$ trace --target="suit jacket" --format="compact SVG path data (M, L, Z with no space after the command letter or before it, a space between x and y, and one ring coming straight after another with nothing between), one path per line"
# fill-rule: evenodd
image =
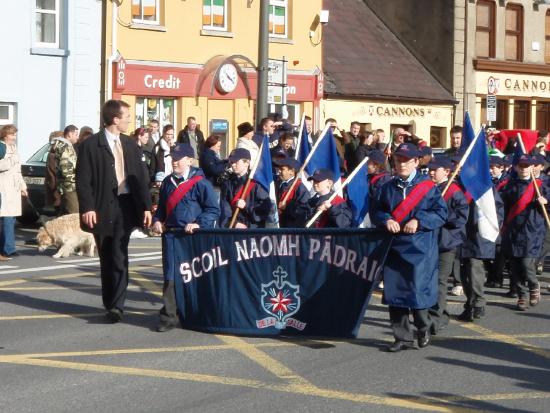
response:
M112 235L113 227L112 223L118 203L117 194L117 182L114 164L114 156L111 151L104 131L102 130L87 139L80 145L76 169L76 186L78 197L80 215L90 211L95 211L97 215L97 223L92 230L81 223L82 230L101 235ZM142 153L136 142L126 135L120 135L120 138L124 156L124 165L127 185L133 201L134 210L124 211L126 217L125 226L141 226L144 212L151 209L151 201L148 189L148 178L141 159Z

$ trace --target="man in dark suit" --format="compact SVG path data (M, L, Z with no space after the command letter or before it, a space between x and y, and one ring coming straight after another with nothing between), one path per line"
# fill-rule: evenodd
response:
M100 259L103 303L107 311L107 318L115 323L122 319L128 281L128 242L133 227L144 225L148 227L151 223L151 202L147 186L148 180L142 164L140 149L135 141L123 134L127 130L130 119L129 104L119 100L109 100L103 105L101 113L104 129L84 141L79 149L76 170L76 186L81 217L81 226L84 231L93 232Z

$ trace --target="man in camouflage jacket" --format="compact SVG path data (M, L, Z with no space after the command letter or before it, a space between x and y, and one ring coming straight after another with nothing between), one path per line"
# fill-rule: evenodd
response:
M76 195L75 173L77 158L76 152L74 146L78 140L78 128L73 125L68 125L64 131L64 137L55 141L53 150L55 154L57 168L56 177L57 189L61 196L61 214L79 213L77 193Z

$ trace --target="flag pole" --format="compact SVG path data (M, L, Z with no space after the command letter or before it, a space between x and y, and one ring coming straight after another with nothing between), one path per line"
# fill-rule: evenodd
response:
M298 177L302 174L308 162L309 162L320 143L323 138L325 137L329 127L330 127L330 123L327 123L321 134L315 143L300 169L296 175L296 176L285 196L280 203L283 210L286 205L286 202L293 191L294 187L296 186L298 181Z
M339 190L342 191L347 186L360 170L368 160L368 157L365 157L352 172L346 179L342 184ZM324 211L317 210L314 216L306 223L306 228L309 228L318 218ZM332 202L338 194L338 191L335 191L332 196L327 201Z
M545 205L539 200L539 204L541 205L542 211L548 228L550 228L550 219ZM538 198L542 196L534 174L533 169L531 169L531 176L534 187ZM524 153L526 154L526 152L524 144L520 133L517 133L517 138L523 152Z
M295 155L295 159L297 160L299 156L300 144L301 146L302 132L304 127L305 119L305 112L302 116L299 129L298 139L296 147Z
M480 131L474 138L468 147L456 168L451 177L448 181L443 191L442 192L442 196L446 195L445 194L460 171L465 162L472 151L475 144L480 135L481 129L480 130Z
M246 193L250 185L258 167L260 159L262 155L262 150L265 142L265 138L260 147L259 152L256 158L253 166L250 173L245 185L243 191L239 200L243 200ZM238 215L240 211L240 207L236 207L230 222L229 228L233 228L235 224Z

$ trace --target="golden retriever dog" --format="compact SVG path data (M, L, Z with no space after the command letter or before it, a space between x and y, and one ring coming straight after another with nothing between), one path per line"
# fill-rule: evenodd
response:
M78 255L85 254L94 258L95 242L93 235L82 231L80 227L80 218L78 213L74 213L58 217L45 223L39 230L36 237L39 251L42 252L50 246L54 246L59 249L53 256L53 258L67 257L78 249Z

